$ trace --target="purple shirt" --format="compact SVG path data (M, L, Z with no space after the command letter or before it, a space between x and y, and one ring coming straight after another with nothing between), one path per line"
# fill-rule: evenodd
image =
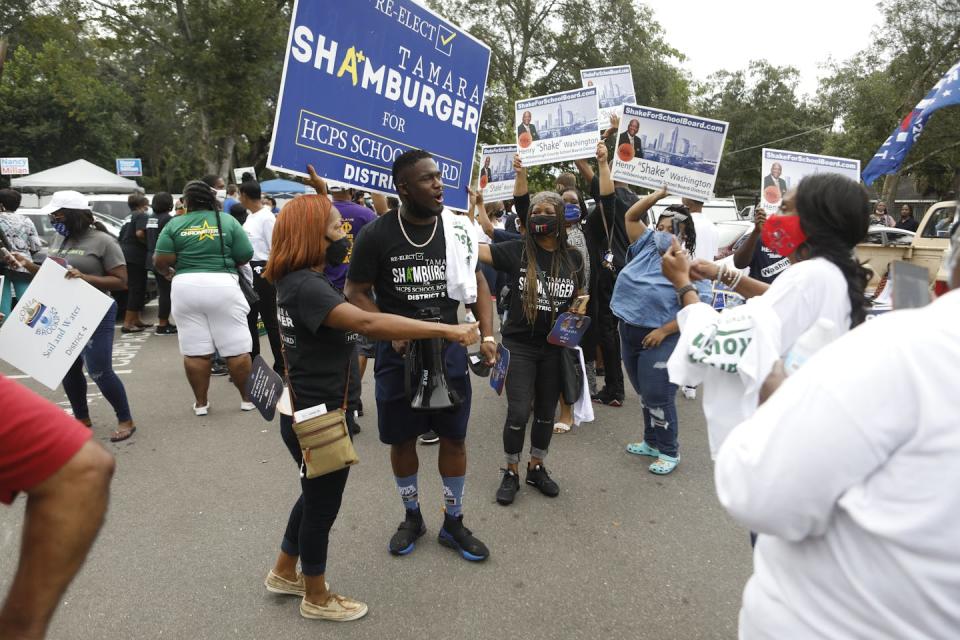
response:
M343 289L347 275L353 244L360 231L364 225L376 219L376 214L366 207L349 201L342 201L334 200L333 204L341 214L343 221L343 228L347 235L351 246L347 256L342 264L335 267L327 266L324 272L332 284L338 289Z

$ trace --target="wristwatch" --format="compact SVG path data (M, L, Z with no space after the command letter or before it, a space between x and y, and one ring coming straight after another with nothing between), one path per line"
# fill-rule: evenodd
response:
M482 343L491 343L496 344L496 338L493 336L487 336L482 338Z
M683 299L686 293L693 291L693 293L697 291L696 287L692 284L688 284L676 290L678 301L682 306L683 302Z

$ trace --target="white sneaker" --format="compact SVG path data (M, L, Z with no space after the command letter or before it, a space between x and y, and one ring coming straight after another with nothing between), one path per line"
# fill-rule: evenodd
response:
M684 386L683 385L682 390L683 397L689 400L696 400L697 394L696 387Z
M256 409L255 404L251 402L241 401L240 408L243 411L252 411Z
M474 315L471 310L467 310L465 314L465 322L468 323L472 323L476 322L475 316Z
M196 416L204 416L208 414L209 406L209 402L200 408L195 404L193 405L193 409Z

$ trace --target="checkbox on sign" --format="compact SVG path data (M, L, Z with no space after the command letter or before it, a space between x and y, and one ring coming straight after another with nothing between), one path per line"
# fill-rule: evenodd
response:
M435 44L436 49L448 56L452 56L452 44L457 34L442 25L438 25L437 36L437 40Z

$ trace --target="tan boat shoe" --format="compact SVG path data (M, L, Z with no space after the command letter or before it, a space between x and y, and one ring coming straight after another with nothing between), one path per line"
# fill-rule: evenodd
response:
M297 577L297 581L293 582L285 579L275 573L271 570L265 580L264 584L269 592L279 594L294 595L302 597L305 593L305 581L303 575L298 572Z
M292 595L303 597L305 594L305 580L303 574L298 572L296 582L289 581L276 574L271 570L265 580L264 583L268 591L279 594ZM329 583L325 581L325 585L328 590L330 589Z
M330 593L330 597L324 605L318 605L303 599L300 604L300 612L303 617L310 619L317 619L341 622L356 620L367 614L369 608L366 604L338 594Z

